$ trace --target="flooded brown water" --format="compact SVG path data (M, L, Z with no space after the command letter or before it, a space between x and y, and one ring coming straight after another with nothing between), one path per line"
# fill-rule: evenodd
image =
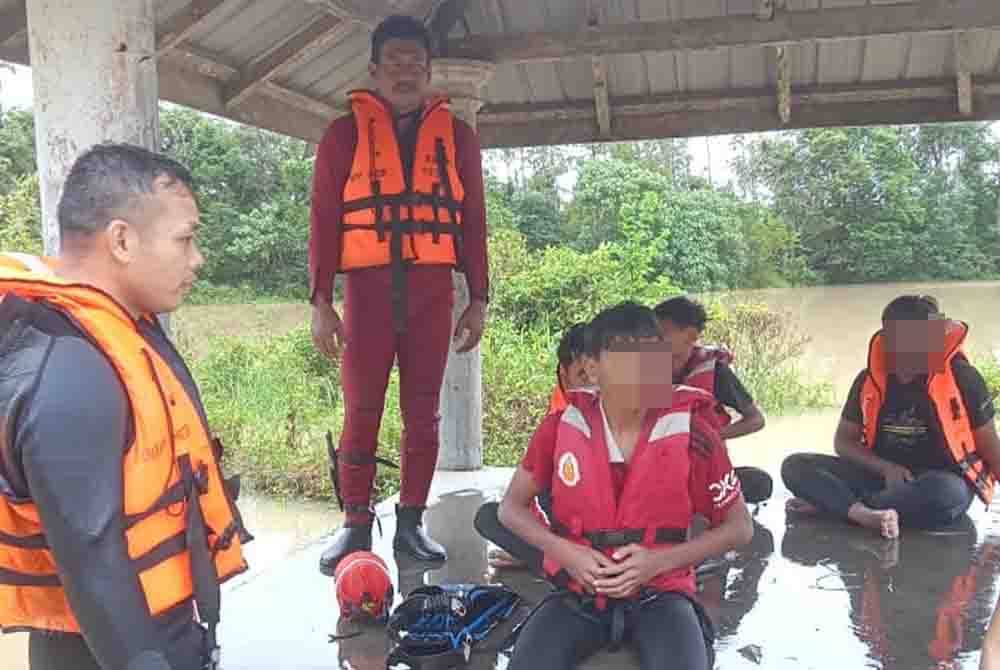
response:
M1000 282L952 282L947 283L905 283L736 291L720 296L726 301L754 301L790 315L804 334L812 338L799 365L813 378L833 380L840 398L844 397L855 375L864 366L869 338L880 326L881 311L894 297L904 294L930 294L938 299L941 309L947 316L967 322L971 327L966 347L972 356L1000 354Z

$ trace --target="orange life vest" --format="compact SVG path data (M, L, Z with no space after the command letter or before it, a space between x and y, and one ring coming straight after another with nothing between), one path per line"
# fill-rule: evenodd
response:
M962 347L969 328L964 322L950 321L946 326L943 359L940 372L928 374L927 392L942 431L946 448L954 463L973 487L979 497L988 505L992 499L995 480L993 475L977 451L970 419L952 370L951 364L956 356L965 356ZM888 379L883 331L879 331L872 338L869 348L867 373L860 394L864 443L869 449L874 449L878 430L879 416L884 402Z
M611 469L612 456L607 445L598 392L592 389L573 390L567 394L569 405L561 416L554 455L555 466L552 480L553 530L571 541L600 549L610 556L618 546L634 542L648 547L685 541L693 513L693 504L689 495L691 418L693 414L711 415L712 397L698 389L676 386L671 408L648 412L641 439L632 456L621 496L616 498ZM653 589L694 594L694 571L687 566L657 576L650 585ZM550 557L545 557L543 568L556 584L580 593L583 589ZM718 496L729 493L720 486Z
M454 121L444 98L434 99L427 103L420 118L412 171L405 173L393 115L383 100L371 91L354 91L349 95L357 129L357 142L350 175L343 191L344 211L339 271L345 271L399 263L457 265L461 255L456 247L460 246L464 189L456 168Z
M241 544L251 539L242 526L238 510L226 490L219 463L222 447L212 439L195 405L165 360L152 350L138 331L136 322L113 298L92 287L67 282L40 271L53 262L25 262L14 257L0 255L0 297L10 294L26 300L43 302L67 315L107 357L121 379L133 414L134 437L123 457L123 483L126 545L136 579L144 594L151 617L195 598L201 621L215 628L219 583L246 570ZM80 628L59 580L56 563L48 547L38 510L31 500L15 500L0 493L0 628L80 633Z
M556 385L551 396L547 414L553 414L563 410L569 405L566 396L563 390L559 385Z

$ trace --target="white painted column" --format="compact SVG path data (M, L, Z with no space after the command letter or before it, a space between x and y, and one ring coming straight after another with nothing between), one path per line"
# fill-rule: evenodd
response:
M27 0L28 35L33 83L37 155L40 183L45 254L58 255L59 235L56 214L61 189L66 175L78 155L91 146L104 141L127 142L155 150L159 147L158 110L158 88L155 54L155 15L152 0Z
M482 467L482 368L479 346L466 354L456 354L453 349L449 355L441 396L440 449L437 467L444 470L474 470ZM432 64L434 88L450 97L450 107L454 114L475 129L478 112L483 103L483 88L494 72L494 64L486 62L460 59L435 59ZM469 303L469 293L464 275L454 273L456 303L452 319L454 325Z

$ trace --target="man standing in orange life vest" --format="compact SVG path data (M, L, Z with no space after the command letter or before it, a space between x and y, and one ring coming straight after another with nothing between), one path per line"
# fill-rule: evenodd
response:
M472 301L454 328L454 338L464 338L458 352L470 351L478 344L484 325L488 291L483 184L480 148L473 130L449 112L446 101L428 96L431 75L430 42L425 26L410 17L392 16L374 30L370 71L376 90L353 92L350 98L352 113L333 122L318 148L313 187L310 248L314 342L320 351L334 359L343 351L341 373L346 415L338 453L332 457L335 481L347 518L319 562L322 573L332 575L339 560L352 551L370 549L373 517L371 494L375 474L377 441L388 379L395 359L400 367L400 402L404 426L400 501L393 548L419 560L445 560L445 549L426 534L421 521L437 459L439 396L452 335L453 267L464 271ZM332 305L334 274L345 273L344 320Z
M220 612L220 582L245 570L241 544L249 540L235 505L236 482L222 480L220 444L211 437L195 381L154 315L177 309L204 262L195 241L200 215L188 171L170 159L130 145L99 145L79 156L66 178L58 210L62 254L57 262L19 254L0 254L0 629L30 631L29 652L31 670L124 670L138 667L195 670L219 667L215 631Z
M996 473L1000 471L1000 444L994 423L995 409L984 379L967 359L962 348L969 326L945 318L932 297L908 295L895 298L882 313L882 328L871 339L866 369L859 373L849 393L833 443L838 456L794 453L782 463L782 479L797 498L789 501L788 510L793 513L828 513L880 532L884 537L897 537L900 526L932 530L947 527L960 520L976 495L988 505L992 498Z

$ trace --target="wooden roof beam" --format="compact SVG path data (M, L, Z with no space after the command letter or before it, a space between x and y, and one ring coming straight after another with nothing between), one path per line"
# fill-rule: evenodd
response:
M483 148L496 148L615 141L631 141L677 137L696 137L710 135L769 131L781 128L774 109L773 94L769 92L762 100L763 107L729 108L710 113L698 114L679 112L622 116L617 111L610 138L599 138L592 125L575 120L538 121L514 125L496 123L489 117L480 116L478 131ZM962 117L955 108L953 80L946 85L950 95L944 98L924 99L882 100L875 102L845 102L826 105L796 105L794 114L786 128L836 127L842 126L951 122L963 120L1000 120L1000 95L985 96L979 90L976 109L971 117Z
M14 4L14 6L0 13L0 45L1 45L27 29L26 2L23 0Z
M607 67L605 58L601 56L593 56L592 61L594 81L594 103L599 132L601 137L609 137L611 130L611 113L608 88Z
M273 79L280 78L313 59L324 50L344 38L355 27L349 22L328 13L310 24L268 55L250 66L242 73L238 81L228 89L226 107L237 107L248 99L254 92Z
M448 41L448 53L454 56L504 63L517 63L581 58L599 54L606 55L643 52L696 51L738 47L781 46L805 42L833 41L878 36L917 34L950 33L959 30L1000 29L1000 2L973 0L920 0L910 4L878 5L799 11L775 9L771 20L761 20L755 15L719 17L673 21L643 21L603 25L575 31L537 32L500 35L475 35Z
M786 125L790 122L791 116L791 104L792 98L790 65L788 51L787 47L784 46L774 47L776 52L777 66L777 92L778 114L782 124Z
M954 34L955 69L956 74L958 110L962 116L971 116L973 112L973 84L971 70L971 53L970 36L963 32Z
M188 5L168 21L157 36L156 47L157 54L161 55L184 41L201 25L226 4L227 0L192 0Z

